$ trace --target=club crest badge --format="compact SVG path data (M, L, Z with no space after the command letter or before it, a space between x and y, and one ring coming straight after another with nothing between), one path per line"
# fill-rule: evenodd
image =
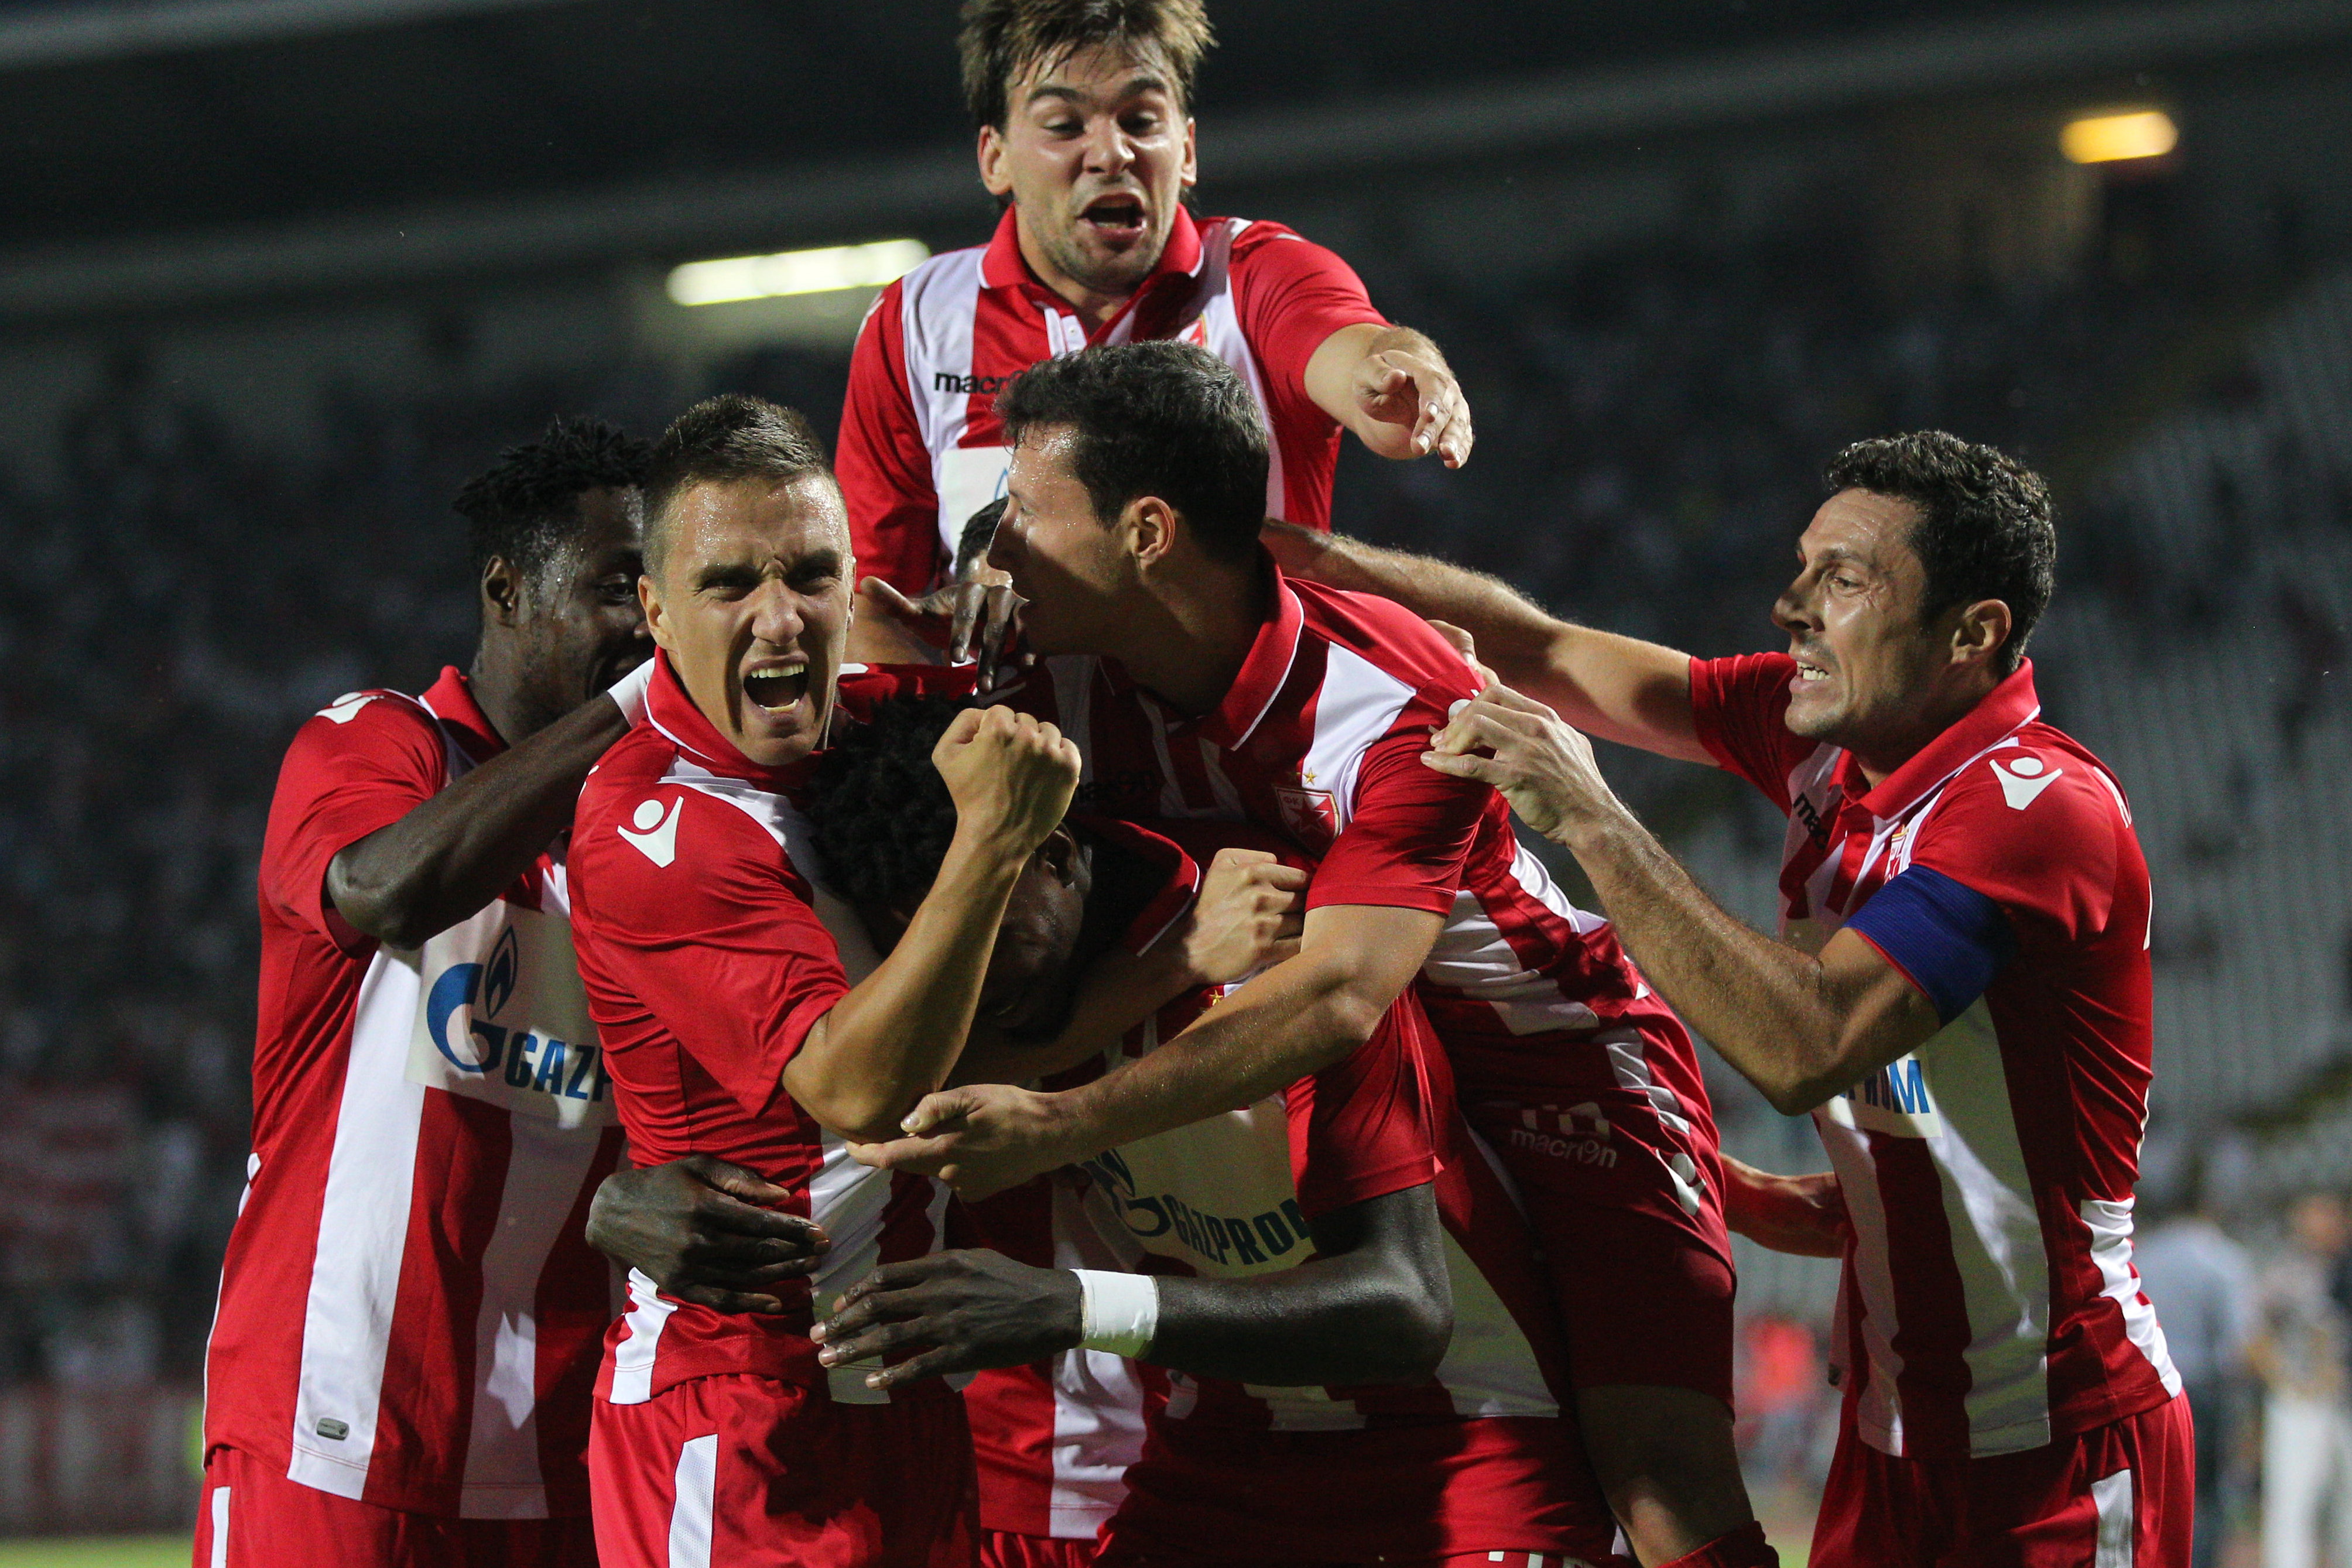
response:
M1318 853L1328 848L1339 830L1339 816L1335 796L1330 792L1306 788L1277 787L1275 791L1285 831L1302 847Z

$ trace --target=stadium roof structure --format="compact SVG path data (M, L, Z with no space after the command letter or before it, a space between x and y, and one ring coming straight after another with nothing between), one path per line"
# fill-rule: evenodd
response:
M983 213L956 88L950 0L884 0L823 7L747 0L0 0L0 317L39 318L682 256L708 247L835 242ZM1229 0L1212 6L1222 41L1203 77L1203 109L1217 118L1208 186L1664 132L2075 74L2153 68L2190 55L2298 48L2352 34L2347 0L2171 0L2079 9L2029 0L1621 0L1570 7L1534 0L1455 0L1440 20L1417 0Z

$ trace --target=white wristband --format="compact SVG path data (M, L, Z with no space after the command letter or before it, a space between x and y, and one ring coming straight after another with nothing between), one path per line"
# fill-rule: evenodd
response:
M1075 1269L1082 1293L1082 1348L1126 1357L1139 1356L1149 1349L1156 1332L1159 1310L1158 1282L1153 1276L1114 1271Z

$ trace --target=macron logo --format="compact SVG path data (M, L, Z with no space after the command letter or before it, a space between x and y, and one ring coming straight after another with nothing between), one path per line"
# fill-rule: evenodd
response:
M2063 769L2045 770L2047 766L2040 758L2028 754L2005 766L1996 758L1991 763L2009 807L2018 811L2025 811L2048 786L2063 774Z
M667 868L675 858L677 828L683 800L682 795L671 802L666 815L658 798L647 798L636 808L633 819L635 828L622 827L617 830L621 837L646 856L656 867Z

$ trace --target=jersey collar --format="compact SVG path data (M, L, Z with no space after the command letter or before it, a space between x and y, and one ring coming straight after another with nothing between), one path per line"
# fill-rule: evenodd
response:
M1228 751L1243 745L1268 713L1285 687L1295 660L1303 628L1303 609L1300 600L1269 556L1260 550L1261 570L1271 576L1274 601L1233 684L1221 703L1200 721L1200 735Z
M782 767L766 767L752 763L714 728L688 694L662 649L656 649L656 671L647 691L647 721L690 760L715 774L748 782L778 794L794 794L814 777L817 754Z
M2041 706L2033 683L2032 661L2028 658L1969 711L1872 790L1850 751L1841 757L1836 777L1846 797L1881 820L1895 817L1980 753L2039 716Z
M421 701L445 727L453 728L474 763L478 764L507 750L506 742L485 715L471 692L467 677L454 666L445 667L435 684L423 695Z
M982 256L982 274L986 288L1025 287L1066 311L1072 308L1038 279L1020 250L1015 209L1008 204ZM1153 285L1168 276L1190 278L1198 274L1204 252L1199 228L1189 210L1180 205L1159 260L1112 321L1124 317Z

